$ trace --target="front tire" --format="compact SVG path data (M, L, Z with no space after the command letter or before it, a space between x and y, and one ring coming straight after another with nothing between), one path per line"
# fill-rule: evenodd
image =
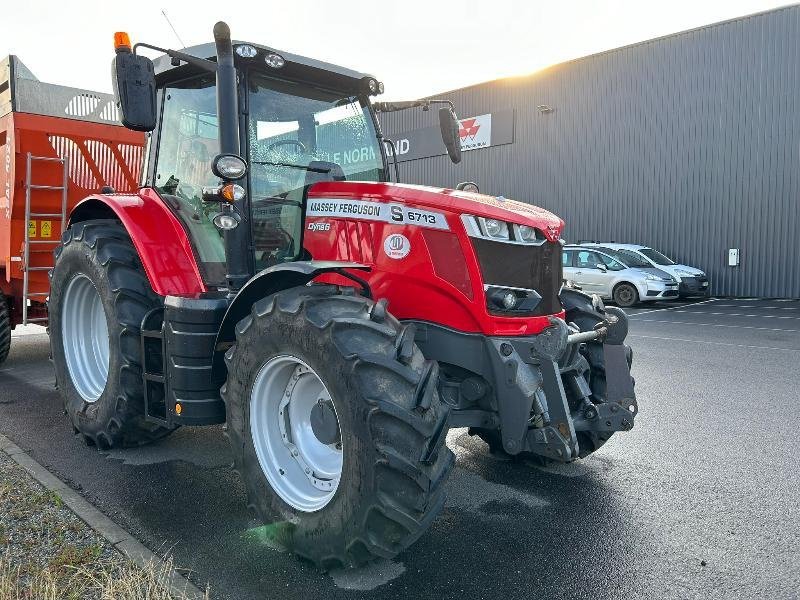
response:
M57 384L75 431L81 433L86 443L104 449L141 445L159 439L173 431L146 421L144 411L140 337L141 321L147 312L162 305L162 300L152 290L128 233L122 225L112 220L91 220L73 225L63 234L61 247L57 248L55 265L51 273L51 289L48 309L51 346Z
M279 292L254 304L251 314L236 326L236 344L227 352L228 378L223 391L227 409L228 430L236 465L245 482L251 509L266 523L282 523L280 540L292 551L326 569L362 564L378 557L391 558L411 545L429 526L444 505L444 484L455 459L445 444L450 409L437 395L438 373L436 363L426 361L414 343L412 326L403 326L386 312L385 302L375 303L346 289L317 285ZM337 426L323 435L317 414L317 428L308 425L307 407L330 401L326 419ZM268 401L276 393L285 400ZM302 387L307 398L295 392Z

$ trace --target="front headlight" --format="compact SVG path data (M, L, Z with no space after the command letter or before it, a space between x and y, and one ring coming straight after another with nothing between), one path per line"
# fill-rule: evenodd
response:
M517 230L519 235L519 238L523 241L529 242L536 241L537 237L537 233L535 228L530 226L524 225L519 225Z
M518 224L490 217L482 217L464 214L461 218L467 233L470 237L527 245L534 245L538 246L544 244L547 240L543 232L534 226Z
M509 239L509 230L508 225L506 222L495 219L489 219L481 218L480 221L484 233L493 238L508 240Z
M536 290L492 285L484 286L486 294L487 309L492 313L532 313L541 302L542 298Z
M645 278L646 280L651 281L661 281L661 278L655 275L651 274L647 274Z

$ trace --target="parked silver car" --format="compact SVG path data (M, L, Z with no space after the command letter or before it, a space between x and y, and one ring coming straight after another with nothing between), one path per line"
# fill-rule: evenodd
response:
M648 265L666 272L674 277L679 283L679 296L684 297L708 297L710 288L708 276L700 269L687 265L677 263L662 253L652 248L637 244L627 244L594 242L596 243L581 243L582 246L597 248L603 251L615 251L627 255L631 253L644 260Z
M602 298L611 300L621 307L629 307L641 301L648 301L678 297L678 281L669 274L633 256L623 256L616 252L607 251L576 245L568 245L563 248L562 262L564 270L564 279L572 281L586 292L596 294Z

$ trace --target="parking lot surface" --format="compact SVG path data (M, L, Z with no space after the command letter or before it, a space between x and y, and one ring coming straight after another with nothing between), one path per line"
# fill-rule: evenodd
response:
M800 354L800 301L714 299L702 302L659 303L629 310L640 413L633 431L617 435L593 457L568 466L538 467L526 461L504 462L490 458L483 443L456 429L447 440L459 459L450 482L448 505L429 532L401 556L354 571L323 573L282 551L247 515L242 485L233 471L222 428L184 428L155 446L103 453L83 445L63 413L48 358L48 340L41 330L14 335L10 360L0 369L0 430L155 551L172 551L178 565L191 569L193 582L211 585L213 596L221 598L621 598L797 598L800 587L800 491L797 397Z

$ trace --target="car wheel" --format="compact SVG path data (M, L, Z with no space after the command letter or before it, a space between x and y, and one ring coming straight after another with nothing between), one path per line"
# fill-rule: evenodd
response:
M639 302L639 295L635 286L629 283L620 283L614 288L613 297L614 302L619 306L624 308L633 306Z

